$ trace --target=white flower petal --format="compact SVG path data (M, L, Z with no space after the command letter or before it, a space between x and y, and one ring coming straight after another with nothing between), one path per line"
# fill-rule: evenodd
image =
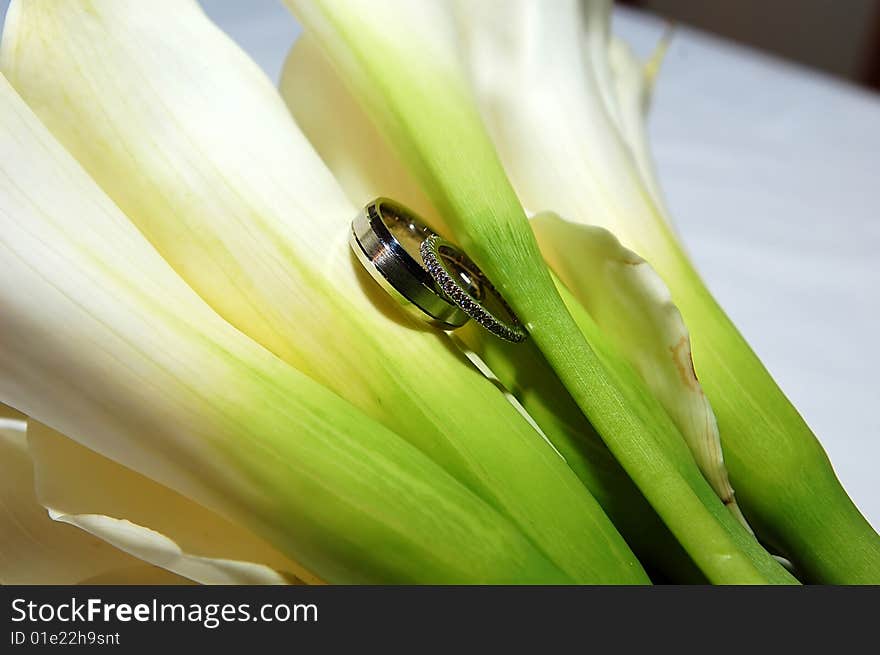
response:
M279 86L282 95L297 123L354 204L362 207L377 197L389 196L415 211L438 231L444 230L442 220L414 177L404 166L341 80L310 34L304 33L297 40L286 58Z
M297 581L290 571L301 568L254 535L179 494L82 446L61 434L35 421L29 421L28 439L34 464L38 498L54 519L76 526L144 561L200 583L211 584L280 584Z
M716 419L693 369L689 333L667 287L644 259L623 247L613 234L602 228L568 222L555 214L545 213L533 217L532 225L544 256L556 274L588 312L599 327L628 359L673 420L687 443L703 474L724 503L744 525L749 528L736 503L723 458Z
M73 527L53 521L35 496L32 463L28 450L25 420L0 418L0 584L72 584L119 569L139 566L140 562L107 543Z
M464 55L484 120L521 202L534 211L553 211L568 219L608 228L628 247L642 253L653 249L641 247L670 237L666 220L649 220L660 212L653 201L653 192L646 193L640 165L627 137L636 122L633 112L640 112L644 82L608 38L609 4L606 0L559 0L551 4L537 0L489 0L479 3L458 3ZM609 47L615 54L614 62L609 61Z
M612 38L608 46L608 55L607 60L613 72L613 80L619 111L617 118L618 129L633 155L645 186L663 218L673 228L672 221L666 208L653 161L648 145L647 122L646 116L650 105L651 95L656 74L668 46L668 32L648 62L640 61L625 42L617 38Z
M527 533L531 539L583 580L642 577L636 560L596 502L556 454L495 388L453 350L444 336L408 321L354 260L347 243L355 210L296 126L276 90L254 64L190 2L121 0L96 5L82 0L66 0L51 7L19 1L2 39L2 66L32 108L198 294L236 328L402 436ZM527 462L532 475L520 475Z
M508 521L404 441L307 376L285 364L221 319L186 285L58 143L0 75L0 335L0 398L11 406L259 534L292 559L329 582L529 581L568 580Z

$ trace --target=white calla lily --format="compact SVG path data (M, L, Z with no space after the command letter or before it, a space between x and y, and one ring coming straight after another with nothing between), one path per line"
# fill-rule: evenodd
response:
M697 557L707 542L687 544L695 517L703 511L690 495L693 490L707 507L712 505L690 472L684 473L691 490L677 484L655 485L657 475L668 481L691 468L681 460L670 468L678 438L645 398L587 312L570 296L567 317L538 262L535 243L525 231L521 203L536 211L554 210L568 220L608 227L626 246L648 259L668 285L691 331L696 370L714 409L739 501L764 540L791 557L809 580L854 581L876 580L880 563L880 540L843 491L818 442L706 290L678 243L664 210L640 123L664 45L646 65L640 65L609 34L609 1L544 3L537 0L471 2L340 2L336 0L287 0L349 89L416 178L461 243L500 288L523 318L550 365L626 470L691 555ZM470 108L474 98L498 152L486 146ZM755 552L754 545L722 519L741 549ZM573 336L571 317L589 349ZM797 473L803 461L810 461L808 477ZM517 195L496 162L499 155ZM704 572L717 567L711 558L702 563ZM621 405L628 409L625 421L619 411L606 412ZM653 464L667 471L645 475Z
M261 535L301 567L296 576L316 575L325 581L568 581L513 525L393 433L250 340L218 317L177 275L41 124L4 78L0 77L0 268L0 295L4 309L0 316L0 400L102 454L190 498Z
M348 89L348 94L331 91L321 99L354 100L393 147L398 158L418 181L457 239L491 277L526 322L532 338L628 474L685 549L710 579L792 581L722 505L702 476L675 425L635 371L594 322L585 344L579 332L592 320L583 308L574 321L554 289L524 215L488 143L459 59L458 37L447 2L399 2L343 3L332 0L313 2L290 0L290 4ZM305 99L303 111L292 89L306 79L322 79L316 72L301 71L296 47L288 62L283 79L294 115L315 116L318 100ZM625 482L602 466L589 464L578 469L581 480L607 499L616 495L607 492L613 487L631 498ZM542 428L562 451L585 457L563 421L553 421L555 429ZM349 120L355 109L334 104L323 106L329 120ZM316 145L329 142L329 127L318 128ZM373 174L367 184L390 181L388 174ZM634 544L640 537L638 528L624 528ZM723 551L732 557L721 561L712 554ZM333 152L338 163L341 151L338 145ZM705 527L702 537L686 543ZM353 157L367 153L354 148ZM537 404L532 408L551 414Z
M556 212L568 220L610 229L626 247L648 260L666 283L691 332L695 368L716 415L730 473L741 506L763 540L784 553L809 580L840 583L876 580L880 573L880 538L846 495L818 441L704 285L676 237L658 185L649 150L645 122L651 88L665 44L645 63L638 61L627 47L610 36L610 2L606 0L543 2L539 0L488 0L478 3L456 1L462 38L462 57L469 67L472 85L488 130L521 202L535 210Z
M710 406L695 376L685 377L691 369L689 334L665 287L642 259L622 248L611 233L601 229L571 225L557 217L538 215L531 220L543 256L609 337L615 341L675 421L699 465L721 499L741 518L723 463L717 425ZM341 82L308 33L297 41L284 64L280 85L291 112L350 197L364 200L385 193L405 199L407 203L433 218L436 212L400 161ZM635 143L642 134L647 87L640 67L636 79L632 54L624 44L616 41L615 110ZM496 350L501 346L486 343L477 332L465 340L481 356L488 346ZM521 373L512 388L524 388ZM638 265L614 266L619 259ZM337 110L328 114L327 107Z
M256 536L179 494L86 448L38 422L32 421L28 425L28 444L34 466L37 499L53 519L79 528L139 559L193 581L204 584L287 584L299 581L291 572L302 568ZM307 582L316 583L316 578L310 576Z
M626 356L675 422L704 475L723 502L744 525L749 527L737 505L724 463L716 419L693 369L689 334L666 286L644 259L623 247L613 235L603 228L571 223L552 213L544 213L533 217L532 224L543 255L560 279L600 327Z
M602 443L540 354L530 343L511 346L487 336L479 327L469 326L456 333L465 347L482 359L501 383L505 385L536 421L578 476L597 498L640 558L657 570L673 571L677 578L697 579L681 550ZM289 53L282 71L280 88L292 114L351 199L360 203L384 193L403 200L435 224L442 224L436 210L340 79L318 47L313 36L307 33L299 38ZM661 349L666 347L659 334L648 331L650 338ZM638 288L633 290L641 296L632 300L637 309L650 292L641 293ZM619 289L621 285L615 282L608 289Z
M32 464L26 439L26 421L19 419L0 418L0 460L2 467L0 478L0 584L72 584L110 573L115 570L138 566L138 560L75 528L53 521L35 496Z
M519 527L573 579L581 581L647 581L637 561L597 503L559 457L508 401L438 334L412 325L355 265L346 241L355 210L295 125L276 90L250 60L208 20L194 2L87 2L67 0L52 6L13 3L5 28L0 65L31 107L176 270L221 316L290 364L330 388L413 443Z
M37 500L54 528L76 526L79 539L100 540L117 558L110 567L79 566L78 579L113 581L162 574L201 582L642 583L649 581L630 545L646 565L678 580L760 584L797 582L757 541L737 506L720 448L724 442L738 497L763 538L783 551L810 580L858 581L876 578L880 543L839 486L820 447L704 288L676 240L650 158L643 121L663 46L646 65L611 35L608 0L564 1L551 8L537 0L287 0L308 31L285 67L282 84L291 113L258 67L207 19L195 0L59 0L49 3L12 0L0 47L0 292L0 429L9 429L9 451L21 455L21 425L28 421ZM375 194L404 200L467 250L522 319L531 340L513 347L468 327L452 339L403 315L357 263L348 247L351 217ZM809 463L804 480L793 479L791 466ZM635 253L647 257L673 291ZM530 224L523 206L542 212Z

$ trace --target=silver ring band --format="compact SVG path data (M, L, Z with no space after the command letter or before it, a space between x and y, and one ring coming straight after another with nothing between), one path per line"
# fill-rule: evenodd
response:
M366 206L353 220L350 244L357 258L374 279L411 315L441 329L450 330L460 327L469 320L469 314L445 297L434 280L421 263L420 246L435 233L406 208L388 198L379 198Z
M435 234L421 242L420 251L426 268L443 293L451 299L472 318L498 337L513 342L522 342L528 334L516 315L479 268L467 255L452 244Z

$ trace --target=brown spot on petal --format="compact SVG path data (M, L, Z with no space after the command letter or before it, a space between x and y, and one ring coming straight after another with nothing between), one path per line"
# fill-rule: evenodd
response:
M697 379L692 359L689 341L686 335L681 337L677 343L670 347L675 365L683 382L691 389L702 394L702 389Z

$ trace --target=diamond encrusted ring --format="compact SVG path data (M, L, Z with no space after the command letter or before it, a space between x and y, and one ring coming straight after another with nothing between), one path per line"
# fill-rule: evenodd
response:
M351 247L360 262L378 284L412 315L440 329L452 330L462 326L471 318L500 338L515 342L522 341L527 333L513 312L491 283L473 261L457 247L441 238L409 209L387 198L379 198L368 204L352 221Z
M480 269L465 253L435 233L421 243L420 250L425 267L442 292L473 319L498 337L511 342L520 342L526 338L527 333L516 315Z

